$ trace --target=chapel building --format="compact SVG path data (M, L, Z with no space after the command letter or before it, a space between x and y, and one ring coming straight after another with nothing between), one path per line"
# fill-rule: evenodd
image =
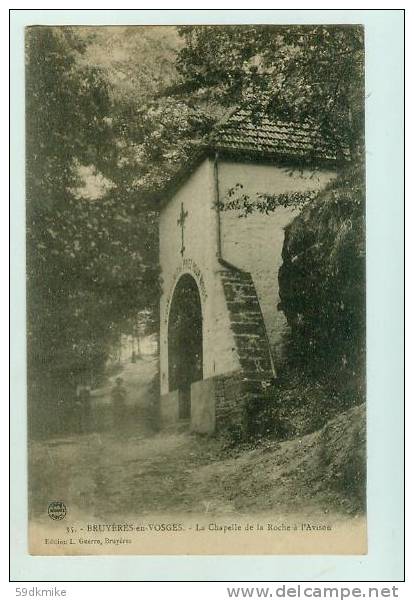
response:
M160 309L160 416L162 425L188 419L190 429L197 432L212 433L224 428L254 429L254 418L275 375L284 334L288 326L283 312L279 308L278 272L281 265L285 228L297 214L299 210L281 206L267 215L256 211L242 217L238 209L227 210L225 206L235 198L228 192L234 190L254 200L263 194L277 195L322 190L336 175L342 158L314 125L262 118L258 124L247 111L238 110L216 129L208 146L183 168L165 192L161 202L159 239L162 286Z

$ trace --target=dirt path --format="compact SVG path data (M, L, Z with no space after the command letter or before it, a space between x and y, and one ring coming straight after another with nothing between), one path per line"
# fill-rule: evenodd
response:
M327 442L334 458L329 465L320 464L321 440L319 433L282 443L270 442L253 449L247 448L232 452L224 449L222 440L190 434L187 428L177 431L154 431L150 406L151 402L150 383L156 369L155 360L147 358L134 364L125 364L122 374L128 393L128 406L124 423L113 424L110 400L110 391L115 375L102 389L94 391L92 407L93 427L91 431L80 434L73 433L59 438L33 442L30 447L31 495L31 516L36 519L44 517L50 500L62 500L78 518L120 519L124 516L169 513L211 513L229 516L255 512L276 512L280 515L298 511L311 515L331 513L346 515L355 512L353 501L341 492L333 492L323 482L344 447L353 453L353 438L363 422L363 410L357 409L342 418L329 431L338 442ZM349 441L344 446L346 430Z
M158 366L154 357L147 356L134 363L127 362L122 367L122 372L113 375L103 387L92 392L90 428L85 433L70 433L58 438L32 442L30 446L31 500L30 504L32 517L42 516L51 499L63 499L77 514L94 514L101 517L134 513L141 513L178 508L184 511L205 509L205 501L199 498L196 503L189 483L189 475L201 467L218 459L220 444L216 441L192 435L186 429L182 432L155 432L152 408L151 382ZM114 422L110 394L115 379L119 374L122 378L128 394L126 412L122 423Z

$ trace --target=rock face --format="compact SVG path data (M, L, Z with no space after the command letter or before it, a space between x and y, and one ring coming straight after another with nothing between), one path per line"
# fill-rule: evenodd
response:
M361 372L364 368L365 322L365 237L363 177L359 174L353 173L343 176L330 185L315 201L304 209L287 227L282 253L283 263L279 271L279 283L280 305L286 316L292 332L292 351L296 359L318 363L324 370L331 367L335 370Z

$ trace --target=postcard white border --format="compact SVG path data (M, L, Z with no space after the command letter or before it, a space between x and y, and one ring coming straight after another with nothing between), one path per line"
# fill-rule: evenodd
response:
M23 10L11 12L11 308L11 578L15 581L64 581L111 580L115 581L244 580L324 580L328 581L365 580L401 580L403 575L403 223L404 151L403 147L404 73L404 14L402 10L154 10ZM153 557L34 557L27 554L26 390L25 329L24 120L24 72L23 31L25 26L36 24L84 24L97 25L195 23L359 23L366 27L366 52L367 239L368 459L368 517L369 551L367 556L349 556Z

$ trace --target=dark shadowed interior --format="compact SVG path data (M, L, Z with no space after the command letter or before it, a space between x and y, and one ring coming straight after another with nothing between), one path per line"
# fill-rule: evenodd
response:
M169 385L169 391L179 390L180 417L184 419L190 417L191 395L191 383L203 379L202 358L202 318L201 303L197 285L193 277L185 273L180 279L175 289L170 308L168 328Z

